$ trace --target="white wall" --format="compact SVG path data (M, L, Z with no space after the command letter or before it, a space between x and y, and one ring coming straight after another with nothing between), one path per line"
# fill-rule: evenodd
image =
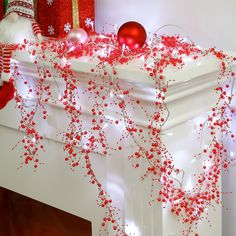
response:
M176 24L182 27L187 31L188 31L194 41L201 46L206 47L215 46L219 48L231 50L236 50L236 0L154 0L95 0L96 6L96 18L97 30L101 32L103 24L108 23L116 24L119 26L126 21L133 20L138 21L143 24L148 31L154 31L161 26L169 23Z

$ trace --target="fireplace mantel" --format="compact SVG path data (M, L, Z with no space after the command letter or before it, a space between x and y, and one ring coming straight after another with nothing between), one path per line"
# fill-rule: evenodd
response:
M45 164L35 173L31 168L17 169L20 149L12 150L12 148L24 134L18 131L18 126L20 115L12 100L5 109L0 112L0 145L1 149L0 168L0 185L6 188L91 221L93 229L93 235L97 236L104 211L96 205L97 190L94 186L89 184L89 180L81 169L71 172L64 160L63 144L59 134L67 124L62 103L52 104L45 104L49 110L49 119L38 128L46 139L46 152L42 154ZM197 166L191 165L191 157L200 146L195 131L197 120L204 116L209 110L216 100L214 89L217 83L216 79L219 66L217 61L211 58L203 58L198 62L186 59L186 66L180 70L168 70L165 74L165 79L169 81L169 91L166 96L166 103L170 112L169 119L163 129L163 138L175 158L176 164L185 169L187 177L191 171L197 171ZM113 156L107 160L98 149L94 156L95 171L108 192L114 198L114 204L121 209L121 214L124 224L128 224L126 231L130 233L134 232L136 236L169 236L174 235L181 230L181 226L171 214L159 204L149 205L150 185L148 181L141 182L140 177L143 173L142 169L134 171L124 152L122 158ZM146 73L140 69L143 62L140 60L132 62L127 65L117 65L116 69L121 80L121 85L125 87L133 87L132 96L141 100L149 110L154 102L154 89L152 80L148 78ZM199 227L200 235L221 236L221 207L217 205L215 211L209 210L209 217L211 221L211 228L207 222L203 222ZM32 58L22 52L17 54L14 60L19 64L22 75L33 84L37 80L36 69ZM85 73L90 73L91 69L95 67L96 63L93 59L84 57L70 61L74 73L81 75ZM133 114L135 123L142 127L147 127L148 122L137 114ZM85 116L91 116L85 104L83 111ZM64 85L62 81L57 82L62 91ZM132 145L126 145L127 150L132 149ZM116 112L110 110L111 117ZM115 134L119 130L110 130ZM51 79L47 83L54 83ZM81 84L87 82L82 80Z

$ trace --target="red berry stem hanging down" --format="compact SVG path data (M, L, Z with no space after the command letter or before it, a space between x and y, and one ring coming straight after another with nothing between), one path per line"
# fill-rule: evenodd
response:
M188 235L193 232L198 235L195 229L196 222L204 219L204 209L221 203L220 177L223 171L228 169L234 160L230 158L229 151L218 137L218 133L224 134L225 138L236 139L231 130L232 115L234 111L231 107L235 75L231 67L236 59L212 48L205 50L200 49L179 36L160 36L154 35L151 42L146 42L146 33L140 25L132 22L120 29L118 36L114 34L93 36L83 43L72 40L51 40L40 43L26 43L19 45L18 50L23 51L27 50L35 58L34 62L38 73L36 84L32 87L20 72L20 66L15 64L13 76L16 92L15 100L22 116L19 129L25 132L25 136L17 145L23 147L21 166L26 165L32 165L35 169L40 166L42 153L46 147L43 143L43 138L37 130L38 122L37 117L42 116L43 120L47 120L47 103L62 104L69 121L68 127L64 130L62 139L64 143L65 159L72 171L77 168L85 169L90 182L98 188L98 206L105 208L106 215L101 220L101 234L111 223L116 235L123 236L125 232L123 223L119 215L119 210L114 206L111 198L98 178L92 164L92 153L100 148L102 155L109 158L114 151L121 156L124 142L130 139L135 148L133 152L124 157L130 160L134 169L140 168L144 161L148 166L141 179L150 179L152 188L151 199L152 204L161 203L165 206L170 206L171 210L187 228L182 235ZM206 133L210 135L208 148L204 148L192 158L202 161L202 169L200 174L193 173L198 182L191 191L184 190L181 182L174 177L179 174L184 178L184 172L174 165L173 155L168 149L162 138L162 132L169 117L169 112L166 102L166 95L170 86L165 78L165 70L171 68L181 70L185 66L184 57L187 57L196 62L203 57L212 57L219 61L219 74L216 80L218 84L215 90L218 100L209 113L206 121L200 124L200 136ZM128 63L135 59L145 60L141 69L146 72L147 80L152 80L155 91L155 97L151 110L146 109L142 101L131 96L135 87L124 88L117 72L117 65ZM71 69L70 60L82 56L87 56L94 59L96 64L87 75L78 75ZM116 137L116 146L111 144L109 134L106 130L106 125L114 127L124 127L121 135ZM148 122L147 128L142 128L136 123L132 115L135 110L140 111ZM52 85L57 84L60 79L65 85L64 91L58 91L58 99L53 94ZM84 119L83 95L89 105L86 108L91 117ZM23 82L27 94L23 96L17 85ZM135 28L139 37L135 36L129 32L130 27ZM108 116L108 112L112 108L116 111L113 118ZM161 189L157 192L155 187L161 185Z

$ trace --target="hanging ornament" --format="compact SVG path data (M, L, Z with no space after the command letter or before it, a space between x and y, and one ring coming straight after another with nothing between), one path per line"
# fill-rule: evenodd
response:
M82 44L87 42L88 40L88 35L86 31L84 29L80 28L75 28L71 30L68 34L66 38L74 43L82 43Z
M137 22L132 21L124 23L119 29L118 32L118 41L121 45L125 45L129 47L132 50L134 50L142 47L144 44L146 40L147 36L145 28L140 24Z
M2 85L1 87L0 85L0 109L2 109L6 106L8 102L14 98L15 89L12 82L6 82L4 81Z

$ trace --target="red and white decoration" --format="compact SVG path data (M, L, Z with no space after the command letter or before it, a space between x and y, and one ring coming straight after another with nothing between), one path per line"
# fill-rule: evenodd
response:
M143 46L132 51L119 44L116 35L97 35L84 44L67 41L47 41L40 44L25 43L17 49L24 52L27 47L27 52L34 58L38 79L34 85L21 73L19 64L15 63L13 76L16 89L16 102L22 116L19 129L26 134L18 143L17 147L22 145L23 150L20 163L21 168L25 165L32 165L36 171L44 162L39 151L44 151L46 147L43 142L43 137L38 128L40 120L35 117L42 117L42 122L48 120L48 113L47 104L60 104L64 108L68 121L68 125L61 133L61 140L64 144L65 160L73 172L77 167L85 171L90 183L96 186L98 190L97 205L105 210L105 215L101 223L100 234L112 228L114 234L122 236L132 234L126 227L121 219L116 203L112 198L112 192L108 192L96 174L93 164L93 153L99 152L103 157L108 159L112 156L118 156L125 150L126 157L134 168L142 170L142 181L150 180L150 204L163 204L184 226L181 233L185 235L199 235L198 222L208 219L205 209L213 208L221 203L220 176L224 170L228 170L234 161L218 134L224 134L224 137L234 140L236 136L231 132L232 115L236 111L231 107L235 75L231 66L235 63L236 58L225 54L213 48L203 50L179 36L162 36L154 35L152 39ZM185 178L184 171L175 163L175 159L165 142L163 136L165 127L171 114L168 105L167 95L169 90L169 84L174 83L176 78L165 79L165 72L171 68L180 72L188 60L197 62L210 57L218 62L219 73L216 77L215 86L212 91L217 98L217 102L196 126L200 138L206 142L204 146L200 145L192 160L198 163L198 169L188 177L192 182L191 186ZM147 83L151 84L152 97L150 107L146 107L135 95L136 87L131 85L121 85L122 78L118 72L118 65L124 65L138 58L143 64L140 69L145 72ZM94 58L97 62L87 75L74 73L69 61L82 57ZM49 81L56 83L64 82L64 89L55 90ZM107 127L121 130L120 136L106 131ZM142 129L141 120L147 120L147 126ZM113 107L117 110L113 115L108 112ZM133 147L127 152L126 147L129 142ZM81 106L83 99L83 94L86 98L85 106ZM132 114L139 114L139 123ZM89 114L89 118L83 118L85 112ZM17 85L21 83L21 90ZM182 185L187 182L187 186Z
M79 170L83 172L90 184L95 187L97 205L104 214L100 220L100 226L96 228L96 236L110 233L117 236L140 235L145 234L154 236L158 234L155 228L138 230L133 222L128 222L129 197L124 198L125 192L120 185L133 182L145 181L144 194L149 195L149 205L161 207L166 210L166 215L170 215L181 224L172 235L197 236L204 234L199 223L209 221L213 208L217 213L221 202L221 174L235 164L235 159L225 144L225 139L235 143L235 135L232 131L233 116L235 112L232 103L234 95L235 79L234 67L236 58L214 48L201 49L188 40L178 35L171 36L154 34L152 38L146 40L147 35L143 26L136 22L128 22L121 26L118 34L98 35L94 33L89 37L86 31L93 30L94 22L94 0L82 0L74 1L50 0L38 3L38 19L45 32L51 36L62 36L68 33L68 37L60 40L50 38L43 42L35 42L42 38L40 29L34 19L34 8L32 0L9 1L6 17L0 23L0 71L2 79L6 80L0 87L0 110L14 97L16 102L14 113L18 109L19 124L18 129L22 134L13 149L21 149L19 167L32 166L35 172L47 162L42 154L48 149L43 139L48 136L50 109L54 106L63 108L63 122L57 130L54 138L63 143L64 159L71 171ZM195 129L194 151L186 151L179 154L183 159L189 153L187 160L191 160L191 168L180 163L173 153L171 142L166 142L166 137L171 137L174 132L169 132L177 121L181 133L188 137L187 125L182 127L180 122L186 121L186 117L178 116L178 120L174 121L172 111L175 111L173 100L186 100L177 108L180 114L187 108L195 106L198 110L195 115L202 111L195 96L202 87L205 94L211 88L211 105L194 125ZM213 60L218 69L214 70L212 84L206 86L195 80L195 86L189 89L188 80L183 80L183 87L178 86L178 75L190 61L198 63L208 59ZM129 177L125 179L120 172L115 177L120 180L114 180L114 172L103 173L104 164L114 168L121 154L126 164L130 161ZM135 61L139 63L142 81L133 72L125 82L121 67ZM17 61L19 53L32 62L36 81L29 78L30 71L24 73L24 67ZM82 73L76 73L74 66L82 66L79 60L92 61ZM180 98L179 91L185 88L190 90ZM26 28L21 28L17 24L23 20ZM188 119L193 120L193 114L188 113ZM167 79L170 69L175 72ZM115 188L113 183L124 182ZM30 30L27 38L24 29ZM76 28L71 31L77 24L84 29ZM10 78L5 78L2 74L7 74ZM164 230L170 235L169 228ZM99 160L102 164L98 169ZM168 123L171 117L173 123ZM115 170L120 169L118 164ZM19 27L18 31L12 30ZM134 174L138 171L139 175Z
M69 33L70 30L78 26L87 30L94 30L94 20L95 16L94 9L94 0L70 0L66 1L62 0L48 0L46 1L38 1L37 6L37 19L39 23L44 35L50 37L60 37L64 36ZM78 22L75 22L77 18Z
M0 76L3 73L9 74L10 72L10 61L12 57L12 51L16 50L17 46L18 45L8 45L0 44Z
M5 77L9 79L10 75L10 63L11 55L12 51L16 49L18 46L17 44L25 42L27 40L34 42L42 39L41 31L37 23L34 19L34 4L33 0L24 0L20 1L12 0L9 1L7 10L4 18L0 23L0 75Z
M15 12L20 15L29 18L34 18L34 4L32 0L22 0L18 1L14 0L9 0L7 9L6 14L7 15L11 13L11 12Z

